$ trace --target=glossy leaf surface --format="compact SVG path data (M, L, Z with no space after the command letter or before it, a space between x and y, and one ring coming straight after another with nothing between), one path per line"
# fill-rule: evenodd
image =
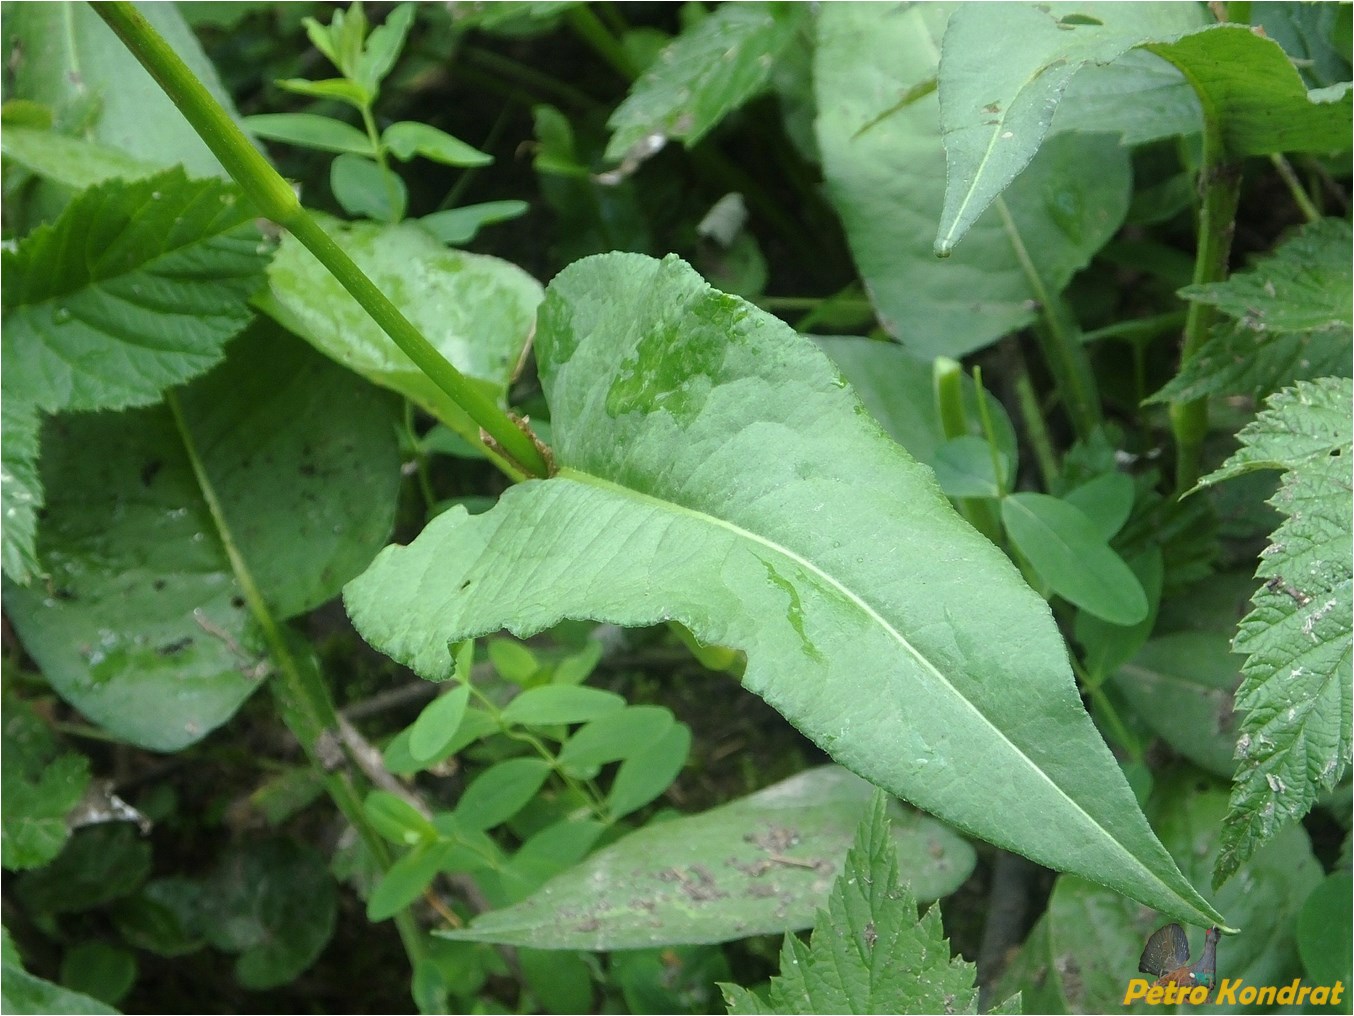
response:
M536 348L554 426L557 477L515 486L488 513L473 517L456 508L436 518L410 547L389 547L346 593L349 612L367 640L429 678L443 677L450 666L448 643L504 628L524 637L573 616L638 626L676 618L703 642L743 649L749 660L743 684L774 706L843 765L965 830L1064 869L1081 871L1183 920L1216 921L1152 837L1123 777L1080 705L1061 640L1046 605L998 550L963 523L936 489L930 472L883 435L815 346L743 301L708 289L684 262L615 254L577 262L556 277L543 310ZM1023 803L1018 812L996 806L1014 795Z

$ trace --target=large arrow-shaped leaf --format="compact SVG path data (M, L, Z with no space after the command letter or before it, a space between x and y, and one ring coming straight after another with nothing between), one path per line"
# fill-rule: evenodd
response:
M1191 924L1219 921L1151 833L1114 761L1080 705L1062 641L1046 606L999 551L961 521L938 491L931 474L883 434L821 352L773 317L708 287L683 261L611 253L576 263L556 277L542 307L537 350L554 428L559 475L514 487L491 512L472 517L457 508L438 517L410 547L390 547L346 591L350 614L369 641L429 677L444 677L451 667L450 642L504 628L526 637L570 616L637 626L677 618L704 641L741 648L749 658L744 682L848 768L960 828L1054 867L1074 871Z

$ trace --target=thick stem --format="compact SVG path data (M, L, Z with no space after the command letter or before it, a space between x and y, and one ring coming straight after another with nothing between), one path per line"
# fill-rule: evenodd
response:
M1177 67L1195 89L1203 105L1204 121L1202 160L1199 174L1200 212L1196 255L1192 284L1199 285L1221 281L1226 278L1241 184L1241 167L1227 152L1221 133L1221 117L1208 101L1208 92L1193 79L1190 67ZM1175 493L1180 497L1194 487L1199 476L1203 443L1208 429L1208 407L1205 399L1173 402L1170 406L1170 418L1176 445ZM1208 338L1210 328L1216 316L1216 308L1210 303L1192 301L1188 304L1181 354L1182 366L1196 356Z
M315 255L406 354L492 438L500 449L529 475L544 476L549 472L543 454L513 419L440 354L367 277L300 204L290 185L275 171L178 56L129 2L116 0L91 4L175 103L262 215L286 228Z

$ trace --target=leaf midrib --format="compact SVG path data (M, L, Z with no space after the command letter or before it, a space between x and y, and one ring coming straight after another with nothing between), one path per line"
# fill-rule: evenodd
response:
M819 566L786 547L719 517L631 488L599 476L566 466L559 469L556 479L569 479L635 500L652 504L670 512L689 516L702 523L714 526L761 545L801 566L838 591L887 633L990 729L1032 770L1042 779L1135 867L1155 883L1184 899L1122 844L1059 785L946 678L938 668L866 601L844 584Z

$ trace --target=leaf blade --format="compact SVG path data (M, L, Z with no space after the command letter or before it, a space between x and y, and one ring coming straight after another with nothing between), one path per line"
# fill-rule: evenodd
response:
M449 666L445 641L507 628L522 636L571 615L633 625L678 619L703 642L743 649L750 659L744 682L849 768L978 836L1113 883L1120 890L1185 919L1218 921L1152 837L1122 776L1081 708L1049 610L994 547L960 521L922 467L872 425L818 349L743 301L712 291L681 260L607 254L576 263L555 279L543 310L537 348L552 414L559 475L515 486L485 515L445 512L408 548L391 547L346 591L350 614L367 639L430 678ZM1017 784L1026 808L993 809L994 792L964 777L976 763L1004 773L1003 796ZM529 550L535 533L561 534L550 553ZM504 553L522 565L504 569Z

